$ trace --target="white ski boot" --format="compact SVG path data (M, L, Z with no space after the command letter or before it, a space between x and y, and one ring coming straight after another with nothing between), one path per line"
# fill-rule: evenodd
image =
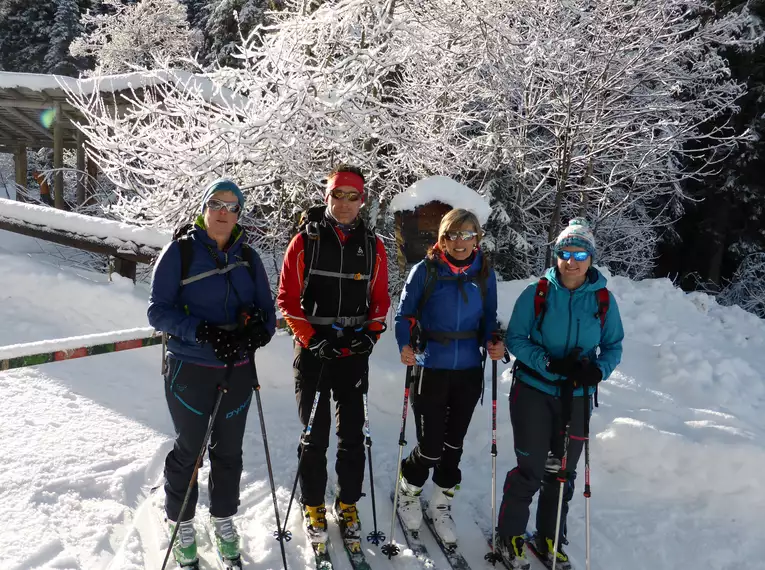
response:
M448 545L456 545L457 541L456 527L453 519L451 515L451 503L454 497L456 487L447 489L434 484L434 492L428 506L428 514L433 522L433 526L441 541Z
M406 479L402 475L400 479L397 503L397 510L402 524L408 531L418 531L422 523L423 514L420 499L422 488L408 483Z

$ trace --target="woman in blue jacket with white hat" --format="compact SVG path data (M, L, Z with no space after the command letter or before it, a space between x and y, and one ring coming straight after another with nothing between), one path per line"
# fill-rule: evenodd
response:
M396 315L396 335L403 365L419 367L419 378L410 391L418 444L402 463L397 510L402 523L411 530L419 529L423 517L419 495L432 470L433 490L428 509L436 531L445 544L456 544L457 538L451 512L451 502L461 478L460 463L463 441L483 387L482 356L481 349L485 347L490 358L497 360L503 357L505 348L502 340L492 338L496 328L497 296L496 277L479 246L482 235L479 219L469 210L455 209L445 214L440 223L437 243L428 253L428 257L411 269ZM424 346L412 347L413 330L420 330Z
M157 330L168 334L165 382L165 394L177 438L165 461L165 511L172 530L177 523L180 528L173 546L173 555L180 566L193 566L198 560L193 522L198 494L195 482L185 513L181 509L219 390L224 391L209 441L210 475L209 486L211 517L219 556L233 562L239 560L239 538L233 519L239 504L239 488L242 469L242 447L246 418L255 383L248 356L269 342L275 330L275 310L267 276L259 256L245 244L245 232L237 222L244 206L244 195L232 180L218 179L203 190L199 216L164 248L154 268L148 312L149 323Z
M621 360L624 333L618 308L613 296L606 288L606 278L592 265L596 254L595 237L584 219L576 218L559 234L554 247L556 265L547 270L544 277L528 286L516 301L506 336L509 351L515 356L514 381L510 396L510 410L517 464L507 475L499 514L498 549L513 568L524 570L530 567L523 550L531 500L541 486L537 512L535 549L552 561L558 512L559 480L566 418L570 420L566 458L565 489L561 514L556 569L567 570L572 566L559 544L565 543L566 515L574 490L575 469L583 447L586 422L591 408L593 395L599 382L608 378Z

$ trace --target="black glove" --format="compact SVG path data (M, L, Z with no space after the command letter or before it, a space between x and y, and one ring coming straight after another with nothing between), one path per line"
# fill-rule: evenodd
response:
M377 335L370 332L357 332L351 339L349 347L352 354L363 355L370 354L375 346L377 339Z
M328 361L339 357L342 353L334 344L325 338L314 335L310 340L307 348L308 348L315 357L324 361Z
M579 358L581 351L580 349L575 349L563 358L549 358L546 367L548 372L566 377L571 376L578 372L582 365L582 364Z
M211 325L203 320L198 326L196 332L196 339L199 344L207 343L211 344L217 359L226 364L233 364L239 359L239 352L240 342L236 334L232 331L227 331Z
M243 337L242 340L244 346L247 352L252 352L268 344L271 340L271 336L263 323L258 323L252 325L247 329L242 332Z
M572 378L574 382L574 387L595 387L603 378L602 372L595 362L591 361L583 361L581 367Z

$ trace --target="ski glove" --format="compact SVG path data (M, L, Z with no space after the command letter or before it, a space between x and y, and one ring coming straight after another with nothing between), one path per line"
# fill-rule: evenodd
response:
M597 385L603 378L602 372L595 362L591 361L583 362L581 369L574 374L574 386L591 387L597 386Z
M307 348L308 348L315 357L324 361L328 361L337 358L342 354L340 350L334 346L331 342L324 338L320 338L315 335L310 340Z
M209 343L212 347L215 354L216 358L225 364L232 364L236 362L239 357L240 342L236 334L232 331L228 331L221 329L203 321L198 325L196 333L196 339L199 344Z
M548 355L548 360L546 366L547 371L551 373L566 377L572 376L581 369L582 364L579 358L581 351L580 349L573 349L568 355L563 358L550 358Z
M249 326L243 333L243 344L248 352L252 352L268 344L271 340L271 336L263 323L258 323Z
M369 333L358 333L351 339L349 347L352 354L363 355L370 354L375 346L377 339L376 335Z

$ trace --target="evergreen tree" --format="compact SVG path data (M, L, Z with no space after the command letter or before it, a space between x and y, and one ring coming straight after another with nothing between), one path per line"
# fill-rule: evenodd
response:
M49 47L50 29L54 21L56 5L48 0L6 0L0 4L0 70L9 71L42 73L46 71L45 58Z
M50 43L43 63L47 71L51 73L78 76L77 69L72 57L68 54L70 44L81 32L79 7L76 0L57 0L55 18L50 33Z

